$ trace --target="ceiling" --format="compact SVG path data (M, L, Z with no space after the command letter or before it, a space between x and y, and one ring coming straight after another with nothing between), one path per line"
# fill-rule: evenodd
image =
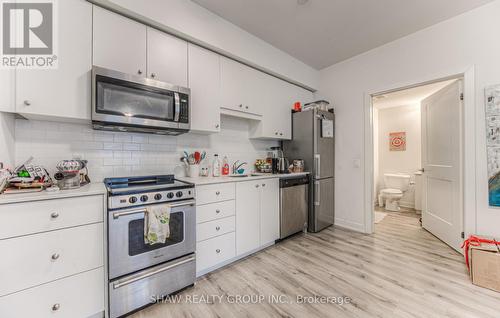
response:
M443 81L429 84L407 89L401 90L386 94L378 95L373 98L373 106L378 109L382 109L416 104L421 102L421 101L439 90L457 80L453 79L451 80Z
M487 3L492 0L229 0L191 0L207 9L318 70L412 33Z

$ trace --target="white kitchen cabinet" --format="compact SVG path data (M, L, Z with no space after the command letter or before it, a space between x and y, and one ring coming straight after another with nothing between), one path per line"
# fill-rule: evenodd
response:
M93 63L98 66L121 72L145 77L147 74L147 58L146 54L147 36L147 27L144 25L122 16L94 5L93 8ZM79 37L74 35L80 33L66 32L67 36ZM72 15L67 18L74 18ZM77 17L80 13L74 15Z
M191 126L191 130L204 133L215 133L220 131L220 116L221 94L220 57L219 55L195 45L189 44L188 48L189 70L189 87L191 90L191 114L190 118Z
M230 110L244 114L245 113L260 116L262 115L262 105L264 98L262 92L265 88L265 74L247 66L225 57L221 57L221 82L222 102L221 107Z
M247 253L260 247L260 230L261 188L261 180L256 181L238 182L236 185L236 254L241 255Z
M90 102L91 86L90 73L92 65L92 6L89 2L82 0L59 1L59 12L65 13L59 15L59 29L58 68L50 70L40 70L20 69L16 70L16 112L20 113L29 117L29 114L80 119L90 119Z
M279 178L269 179L261 180L261 189L260 212L260 244L265 245L273 242L280 238L279 205Z
M149 27L147 29L147 77L161 81L184 87L188 87L188 47L187 42L178 38Z
M300 102L302 105L313 100L313 94L309 91L274 77L267 75L265 80L266 88L263 92L265 97L262 120L251 124L250 137L258 139L281 139L288 140L292 139L292 118L291 111L295 102Z
M11 69L0 69L0 87L2 88L2 92L0 95L0 111L7 112L15 112L15 102L14 98L15 94L15 71Z

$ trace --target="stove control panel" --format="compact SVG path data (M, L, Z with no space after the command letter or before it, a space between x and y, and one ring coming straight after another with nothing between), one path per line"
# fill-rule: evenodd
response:
M195 199L195 188L187 188L185 189L174 190L158 191L152 192L121 195L112 196L108 197L108 208L113 209L124 208L158 203L175 201L187 199Z

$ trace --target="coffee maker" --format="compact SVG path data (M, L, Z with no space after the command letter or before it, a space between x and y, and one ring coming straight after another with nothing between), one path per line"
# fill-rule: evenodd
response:
M288 159L284 157L283 150L279 147L271 147L271 155L272 173L275 174L279 174L277 173L284 174L289 173L289 163Z

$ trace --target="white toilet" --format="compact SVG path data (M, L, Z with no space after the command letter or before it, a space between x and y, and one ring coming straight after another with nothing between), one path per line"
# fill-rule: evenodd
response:
M385 188L380 191L378 198L379 206L385 206L385 210L390 211L400 211L399 202L403 195L408 189L410 184L410 175L402 174L384 174L384 178Z

